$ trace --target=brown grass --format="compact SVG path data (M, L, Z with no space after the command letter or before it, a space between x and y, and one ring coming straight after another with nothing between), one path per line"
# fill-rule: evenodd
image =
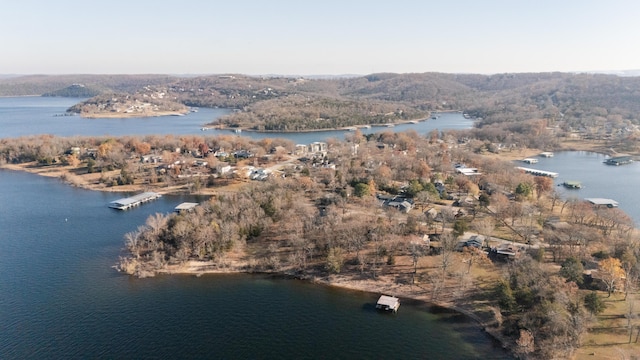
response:
M599 295L604 298L607 307L603 313L593 317L590 326L590 330L582 340L582 346L577 350L575 359L640 359L640 342L635 343L635 337L639 328L635 328L631 344L629 341L629 335L627 327L627 320L625 316L627 312L627 301L635 301L636 305L635 311L636 315L640 312L640 293L629 294L628 300L624 301L624 295L619 293L612 294L610 298L606 298L606 292L599 292ZM634 319L632 324L640 328L640 319Z

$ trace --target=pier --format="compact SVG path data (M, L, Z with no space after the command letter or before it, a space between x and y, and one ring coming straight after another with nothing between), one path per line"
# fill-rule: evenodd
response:
M393 296L383 295L382 294L376 304L376 309L378 309L388 311L397 312L398 309L400 305L399 299Z
M553 178L555 178L559 176L559 174L554 172L547 171L529 168L521 167L517 167L517 169L521 170L529 174L537 176L545 176Z
M114 209L123 210L127 210L131 208L150 201L160 198L161 196L160 194L153 192L143 192L145 193L138 194L131 197L116 200L109 203L109 207Z

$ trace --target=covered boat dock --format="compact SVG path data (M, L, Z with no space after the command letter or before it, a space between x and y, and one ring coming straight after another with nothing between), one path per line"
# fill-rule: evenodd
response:
M545 176L555 178L559 176L559 174L554 172L547 171L536 169L521 167L517 167L518 169L523 171L529 174L537 176Z
M186 212L190 212L194 210L199 204L200 203L188 202L184 202L174 207L174 212L179 213Z
M398 309L400 305L400 303L399 299L393 296L383 295L381 295L376 304L376 309L378 309L388 311L397 312Z
M619 206L619 203L616 201L611 199L601 198L585 198L585 200L595 206L605 206L609 208L614 208Z
M160 194L153 192L143 192L145 193L138 194L131 197L116 200L109 203L109 207L114 209L123 210L127 210L131 208L150 201L160 198L161 196Z

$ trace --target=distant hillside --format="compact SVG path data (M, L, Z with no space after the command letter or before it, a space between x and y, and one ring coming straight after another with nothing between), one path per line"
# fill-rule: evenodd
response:
M430 112L458 110L466 112L478 120L477 126L486 140L501 143L518 140L509 134L529 134L528 138L550 141L541 136L546 128L554 128L567 133L579 133L600 138L624 137L640 125L640 77L585 73L512 73L489 75L429 73L408 74L380 73L363 76L338 78L317 78L270 76L259 77L234 74L195 76L142 75L67 75L55 76L35 75L0 79L0 96L41 95L77 95L85 91L87 96L95 94L128 94L140 99L155 97L189 106L233 108L239 110L221 120L227 125L268 130L292 130L315 129L381 123L422 117ZM98 98L89 103L101 108L97 102L104 98ZM83 84L83 88L73 84Z
M166 75L30 75L28 76L23 76L4 78L0 78L0 96L26 96L41 95L56 92L76 84L83 84L85 87L103 92L127 92L132 93L147 85L167 84L176 80L176 78Z
M101 90L94 87L88 87L82 84L73 84L68 87L50 92L45 93L41 96L52 97L93 97L98 95L104 92L106 90Z

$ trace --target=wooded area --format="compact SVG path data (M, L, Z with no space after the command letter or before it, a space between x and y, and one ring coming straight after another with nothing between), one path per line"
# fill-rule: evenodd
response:
M225 126L290 131L391 122L425 116L435 111L462 110L478 120L475 128L463 131L434 131L428 134L381 132L365 136L354 130L345 141L330 140L324 150L300 149L288 140L270 139L255 141L240 137L172 136L69 138L39 136L0 140L0 164L36 169L62 169L65 181L94 189L145 189L214 194L191 213L153 215L137 230L124 236L129 254L118 265L121 270L141 277L175 270L195 261L219 270L274 272L302 278L393 286L400 296L417 296L471 313L522 358L570 358L580 347L600 345L602 337L616 345L635 346L640 335L637 308L640 267L640 236L631 219L619 209L596 207L587 202L561 198L550 179L525 174L501 157L531 148L554 150L575 142L638 154L640 79L603 75L550 73L536 74L464 75L428 74L374 74L362 77L325 80L278 77L263 78L232 75L181 78L161 76L113 76L39 77L0 79L0 94L45 90L52 92L72 86L67 81L110 90L81 104L79 108L99 107L124 98L149 100L161 94L168 105L235 107L238 111L220 120ZM481 170L481 175L465 175L456 170L460 165Z

